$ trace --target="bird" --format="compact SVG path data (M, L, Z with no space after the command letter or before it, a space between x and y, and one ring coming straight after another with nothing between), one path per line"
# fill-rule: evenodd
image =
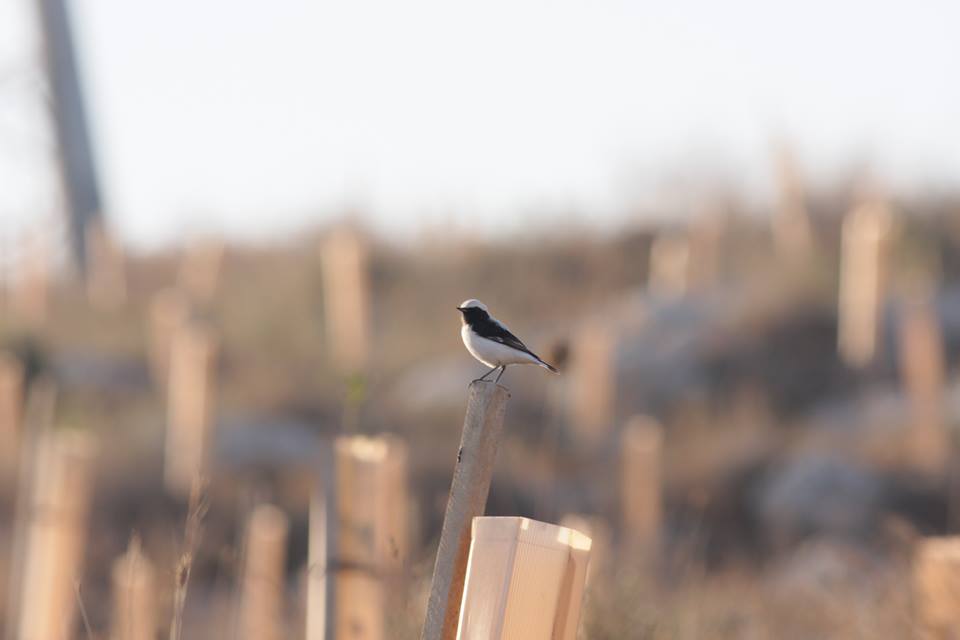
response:
M475 299L467 299L457 307L462 319L461 336L467 350L476 359L492 369L477 379L482 381L499 369L495 383L499 382L508 365L517 364L530 364L542 367L555 374L559 373L557 369L543 360L532 351L504 325L490 314L486 305Z

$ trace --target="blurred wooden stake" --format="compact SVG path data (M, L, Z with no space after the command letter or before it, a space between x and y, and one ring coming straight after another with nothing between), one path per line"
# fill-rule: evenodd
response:
M24 368L19 359L10 353L0 352L0 440L3 444L0 456L0 464L5 476L7 471L15 468L20 447L20 440L22 432L23 403L24 395Z
M935 308L929 299L909 302L904 308L900 321L899 351L900 373L902 382L908 395L911 409L911 432L909 444L915 462L924 470L935 473L942 473L945 469L950 453L950 442L945 423L944 392L945 367L943 338Z
M887 253L891 228L891 215L886 205L877 201L862 204L849 213L843 222L842 237L838 317L838 345L840 354L845 363L852 367L863 368L875 360L880 335L885 286Z
M804 190L800 173L793 156L787 146L779 146L775 152L777 183L777 210L773 220L773 233L777 252L784 263L792 267L809 268L808 262L813 252L813 235L811 223L805 200Z
M473 520L472 537L457 636L458 640L505 640L517 638L538 638L554 640L572 640L576 639L592 540L577 531L520 517L478 517Z
M105 224L102 216L98 216L86 226L87 268L86 273L87 295L91 306L102 311L114 310L122 306L127 298L124 254L110 234Z
M183 254L178 275L178 288L186 293L192 301L200 304L209 302L215 297L220 285L222 267L225 251L223 243L217 240L211 239L188 245Z
M111 640L155 640L158 627L155 576L155 571L150 561L142 552L139 539L133 536L126 553L115 561L112 570L113 598L113 616L111 624Z
M960 537L932 537L920 541L914 555L913 572L913 585L915 601L921 628L928 633L930 638L956 638L960 632Z
M241 637L250 640L281 640L287 637L284 620L286 549L290 521L281 509L269 504L261 504L254 509L250 516L247 528L241 609Z
M599 445L609 436L615 418L616 406L616 327L600 322L586 324L577 333L573 341L571 375L568 381L571 425L577 439L586 444Z
M657 235L653 242L650 253L649 280L648 286L651 293L668 297L682 296L688 293L690 286L691 267L690 242L686 236L678 233L665 232Z
M642 551L652 550L658 545L662 516L662 472L661 468L663 435L661 425L650 417L636 416L630 420L624 429L621 438L621 460L620 467L621 489L621 514L624 537L628 547Z
M34 471L31 513L26 545L18 636L21 640L53 639L73 636L77 607L76 586L80 581L87 535L89 510L92 496L94 471L94 443L88 434L68 431L47 433L39 443Z
M165 452L165 482L168 490L175 495L188 496L195 476L207 474L214 439L216 388L216 364L217 346L215 338L207 330L195 325L184 325L173 335L170 353L168 395L168 419Z
M337 474L336 478L338 542L337 554L336 593L337 638L386 638L384 627L384 577L389 571L399 567L406 552L406 447L398 438L385 436L375 437L354 436L338 438L335 445Z
M148 354L151 373L155 383L161 388L165 389L168 381L170 352L173 337L181 327L185 325L190 317L190 307L187 297L178 289L170 288L159 291L152 297L149 308L148 331Z
M364 370L369 359L370 343L368 251L363 237L353 230L342 228L330 233L323 242L321 252L326 327L328 344L335 364L343 373L358 373Z
M490 382L474 381L471 385L460 446L451 486L432 579L429 600L421 640L451 640L456 636L469 552L473 518L483 514L492 478L494 464L501 436L507 401L511 395L505 388Z

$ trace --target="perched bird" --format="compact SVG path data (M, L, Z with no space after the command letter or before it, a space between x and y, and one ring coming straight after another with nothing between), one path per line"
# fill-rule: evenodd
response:
M485 304L475 299L468 299L457 307L462 316L461 336L468 351L478 360L492 369L478 379L483 380L499 368L500 370L495 382L499 381L508 365L517 364L531 364L540 366L554 373L558 373L557 369L545 362L527 347L501 323L490 315Z

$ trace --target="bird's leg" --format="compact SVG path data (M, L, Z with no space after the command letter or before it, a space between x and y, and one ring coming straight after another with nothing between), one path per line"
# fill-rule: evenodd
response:
M479 378L474 380L474 382L480 381L484 381L487 377L495 371L501 367L497 366L490 369L489 371Z
M502 365L501 370L499 374L495 380L495 383L499 383L499 381L505 371L507 365Z

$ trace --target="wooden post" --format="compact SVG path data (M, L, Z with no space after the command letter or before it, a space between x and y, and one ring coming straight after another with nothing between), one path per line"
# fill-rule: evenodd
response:
M621 511L623 530L628 545L643 552L654 548L658 541L662 518L661 475L662 428L654 419L644 416L636 416L629 421L621 435Z
M329 348L335 365L347 374L364 371L369 355L370 328L369 307L369 283L367 247L359 233L346 228L342 228L332 232L324 241L321 251L326 328Z
M421 640L450 640L456 635L469 551L472 519L483 514L489 490L509 393L504 387L485 381L473 381L470 386L470 392L457 462L455 468L435 564L425 622L421 636Z
M130 542L127 552L115 561L112 570L113 598L113 616L111 624L111 640L155 640L158 628L155 576L154 567L142 551L138 537L134 537Z
M178 289L170 288L159 291L152 297L149 309L148 328L148 355L151 374L155 383L161 388L165 389L168 381L170 350L173 337L182 326L186 324L190 316L190 305L185 295Z
M24 367L16 357L9 353L0 352L0 440L3 444L1 456L3 469L13 469L17 460L22 429L24 390Z
M539 638L555 640L575 640L590 554L591 540L577 531L520 517L478 517L473 520L469 560L459 621L458 640L505 640L515 638Z
M249 518L245 551L241 609L241 637L250 640L281 640L287 636L284 621L286 550L289 521L283 511L273 505L261 504L254 509Z
M172 340L170 356L168 394L168 418L165 453L165 482L169 492L187 497L196 476L206 474L209 467L210 450L214 442L217 344L214 337L207 330L195 325L186 325L176 332Z
M687 290L707 291L716 284L721 275L724 238L727 222L722 204L717 203L708 203L703 208L691 227L688 243Z
M94 476L94 445L89 434L77 432L48 432L39 444L37 460L34 469L32 505L27 540L18 639L25 640L72 637L76 614L76 590L82 570Z
M777 210L773 220L773 234L778 255L790 266L806 266L805 261L809 259L813 248L813 233L805 200L802 180L794 158L787 146L779 146L775 152L775 158L777 178Z
M859 205L849 213L843 222L838 315L838 346L841 357L849 366L861 368L871 364L875 358L881 329L882 309L885 293L885 267L891 224L891 216L887 207L878 201Z
M102 217L97 217L88 224L86 231L87 263L86 279L88 300L93 307L103 311L116 309L125 303L127 295L123 252L110 234Z
M616 329L599 322L589 322L578 331L573 341L572 368L568 384L568 395L570 402L571 426L577 439L586 444L595 445L601 444L611 431L616 414Z
M225 250L223 243L215 240L210 239L192 244L185 249L181 262L178 277L178 284L180 289L188 294L191 300L198 303L208 302L214 298L219 287Z
M917 300L906 303L900 321L899 358L901 379L909 398L912 419L909 447L913 454L914 460L920 467L935 473L943 472L950 454L949 434L946 429L944 411L944 388L945 370L943 338L935 308L930 300Z
M932 633L933 637L952 638L960 634L960 536L926 538L920 542L914 556L913 573L913 584L916 606L922 628Z
M687 238L683 235L672 233L661 233L655 238L650 252L649 281L648 285L651 292L669 297L685 295L688 291L690 282L690 244Z
M376 437L354 436L337 438L335 445L336 465L336 505L337 547L333 556L335 569L336 638L380 639L387 636L384 626L385 576L401 566L407 551L407 453L405 444L396 436L381 435Z

